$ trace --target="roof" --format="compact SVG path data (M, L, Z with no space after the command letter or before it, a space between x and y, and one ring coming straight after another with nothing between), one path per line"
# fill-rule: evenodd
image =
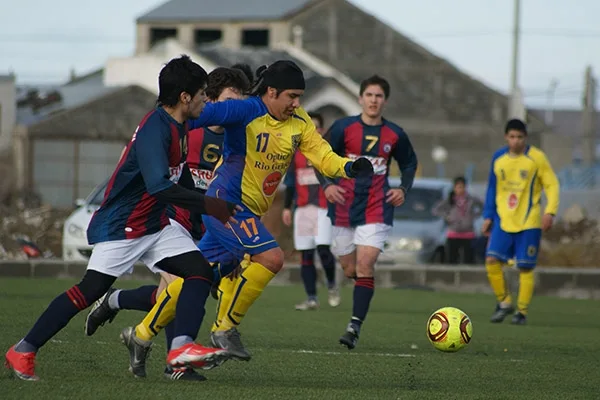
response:
M197 48L198 54L211 60L217 65L228 66L238 63L244 63L248 64L255 70L261 65L270 64L278 60L290 60L296 63L303 71L306 83L306 87L305 96L309 96L316 91L320 89L328 82L335 82L335 79L323 76L298 59L292 56L286 50L276 50L265 48L247 48L233 49L221 47L218 45L205 45Z
M45 138L52 138L120 140L129 140L135 128L146 114L155 107L156 95L136 85L117 88L105 94L78 106L61 111L29 127L28 132L30 137Z
M237 0L171 0L155 8L138 18L136 22L155 22L192 21L196 22L207 21L261 20L274 20L283 18L301 10L315 0L253 0L247 3Z
M548 124L556 134L578 138L583 136L582 115L582 110L558 109L560 110L552 110L552 122ZM544 120L548 110L544 109L530 109L529 112L533 115L542 120ZM600 136L600 125L596 125L596 136Z
M8 75L0 75L0 82L13 82L16 80L16 76L14 74L10 74Z

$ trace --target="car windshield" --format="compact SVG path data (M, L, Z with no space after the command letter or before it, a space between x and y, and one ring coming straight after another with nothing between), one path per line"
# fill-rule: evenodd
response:
M432 214L433 207L442 199L443 193L441 189L429 188L415 188L413 187L409 193L404 204L399 207L396 207L394 213L394 218L398 220L410 220L429 221L439 218Z

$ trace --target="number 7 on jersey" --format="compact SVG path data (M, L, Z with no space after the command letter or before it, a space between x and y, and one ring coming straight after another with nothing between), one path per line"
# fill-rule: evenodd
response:
M269 137L269 133L261 133L256 136L257 141L256 152L262 152L262 153L266 152L266 150L268 145Z

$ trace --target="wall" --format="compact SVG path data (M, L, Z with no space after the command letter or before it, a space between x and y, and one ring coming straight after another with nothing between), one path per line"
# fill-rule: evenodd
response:
M0 151L7 149L11 146L11 140L16 121L16 93L15 76L10 75L8 76L0 76Z

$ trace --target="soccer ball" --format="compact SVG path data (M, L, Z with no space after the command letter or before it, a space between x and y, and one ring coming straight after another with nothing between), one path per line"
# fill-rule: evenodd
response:
M427 335L429 340L436 349L445 352L456 352L465 347L470 341L472 337L472 324L469 317L460 309L452 307L444 307L434 312L427 321Z

